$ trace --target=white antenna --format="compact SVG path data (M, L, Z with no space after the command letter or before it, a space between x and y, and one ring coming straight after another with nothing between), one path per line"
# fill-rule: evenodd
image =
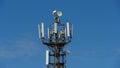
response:
M70 37L70 32L69 27L70 29L69 25L69 22L67 22L67 36Z
M38 24L38 28L39 38L40 39L41 32L40 31L40 24Z
M50 64L49 63L49 50L46 50L46 65Z
M41 26L41 30L42 38L44 38L44 23L42 21Z
M54 23L54 33L57 33L57 23Z

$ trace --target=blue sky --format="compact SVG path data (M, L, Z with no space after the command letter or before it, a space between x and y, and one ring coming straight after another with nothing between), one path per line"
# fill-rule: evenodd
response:
M45 51L47 47L41 44L40 40L38 39L38 35L37 24L43 21L45 21L44 22L46 26L52 23L53 23L53 18L52 11L56 9L56 10L60 10L63 12L63 16L61 18L64 24L66 20L70 20L72 24L73 22L74 28L74 33L72 41L69 45L64 48L68 49L72 52L68 55L67 60L67 68L120 68L120 1L118 0L0 0L0 68L46 68L45 63Z

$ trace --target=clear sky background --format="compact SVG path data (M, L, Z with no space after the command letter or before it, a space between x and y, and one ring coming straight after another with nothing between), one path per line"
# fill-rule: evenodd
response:
M74 26L74 33L72 41L69 45L64 48L68 49L72 52L67 56L67 68L120 68L120 1L118 0L0 0L0 68L46 68L45 63L45 51L47 47L41 44L40 40L38 39L38 35L37 24L43 21L44 21L45 25L47 26L52 23L53 23L53 17L52 12L54 9L63 11L63 15L61 18L64 24L66 20L70 20L71 24L72 22Z

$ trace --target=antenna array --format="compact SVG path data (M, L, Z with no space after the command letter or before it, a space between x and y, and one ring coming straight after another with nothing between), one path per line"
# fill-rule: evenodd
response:
M58 17L62 16L62 12L60 11L54 10L53 13L55 22L52 24L47 28L48 30L47 35L45 35L44 30L44 25L43 21L40 25L39 23L38 26L39 37L42 41L42 42L45 46L46 44L49 49L50 50L46 50L46 62L47 68L66 68L66 59L65 61L66 55L70 52L68 51L64 51L63 49L65 45L71 42L73 31L73 27L71 23L67 21L66 25L61 23L60 20L60 18Z

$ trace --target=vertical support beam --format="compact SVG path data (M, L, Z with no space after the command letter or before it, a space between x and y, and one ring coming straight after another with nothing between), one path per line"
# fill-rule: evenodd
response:
M48 40L50 40L50 29L48 27Z
M59 62L58 50L56 49L54 53L55 54L54 58L55 68L59 68L58 64Z
M66 37L66 26L65 28L65 39Z
M54 40L57 44L58 38L58 23L54 23L54 38L55 38Z

